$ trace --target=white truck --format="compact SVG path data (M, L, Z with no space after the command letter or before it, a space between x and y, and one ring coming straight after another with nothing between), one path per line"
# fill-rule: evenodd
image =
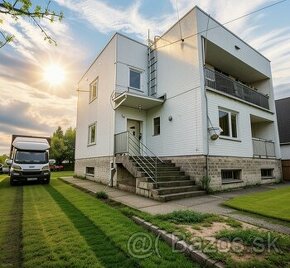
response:
M12 135L12 139L10 155L10 159L5 162L10 166L10 184L14 185L18 182L39 181L45 184L49 184L50 180L49 154L50 142L50 138L28 136Z

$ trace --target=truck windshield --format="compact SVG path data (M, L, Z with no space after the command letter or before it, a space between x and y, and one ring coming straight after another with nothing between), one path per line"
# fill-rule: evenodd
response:
M16 152L15 161L13 162L20 164L43 164L48 163L48 153L43 151L18 151Z

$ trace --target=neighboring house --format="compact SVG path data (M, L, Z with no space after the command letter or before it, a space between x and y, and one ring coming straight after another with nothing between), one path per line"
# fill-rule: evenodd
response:
M290 180L290 97L282 99L276 100L277 117L278 123L280 142L281 154L283 170L283 176L285 180Z
M82 176L130 190L139 194L163 200L195 195L200 193L195 185L201 185L209 176L210 180L209 186L213 190L223 190L242 186L276 182L281 179L280 149L273 91L270 61L196 6L160 37L155 37L148 46L116 32L112 38L80 80L78 101L75 173Z

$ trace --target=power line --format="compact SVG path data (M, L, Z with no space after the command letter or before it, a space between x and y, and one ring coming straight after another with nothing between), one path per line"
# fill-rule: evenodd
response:
M243 15L234 19L228 21L224 23L207 29L196 33L188 36L181 39L179 39L168 44L162 45L164 46L157 47L154 49L160 49L176 43L184 40L198 35L220 27L231 23L243 18L259 12L263 10L267 9L282 3L287 1L289 0L282 0L280 1L279 1L261 8L251 12ZM207 16L209 16L208 13Z

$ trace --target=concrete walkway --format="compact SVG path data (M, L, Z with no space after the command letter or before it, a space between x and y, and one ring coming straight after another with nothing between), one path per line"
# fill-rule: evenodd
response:
M258 217L250 216L246 214L241 214L239 211L222 205L222 203L229 199L246 194L266 191L282 187L290 186L290 183L275 185L262 185L255 187L244 189L233 190L230 192L226 192L215 194L170 201L165 203L154 200L114 188L109 187L102 184L87 180L78 179L71 177L61 177L62 180L77 187L93 193L101 191L106 191L110 199L124 204L130 207L152 214L164 214L179 210L190 210L198 212L218 214L231 217L241 221L271 230L283 233L290 235L290 227L274 223L271 222Z

